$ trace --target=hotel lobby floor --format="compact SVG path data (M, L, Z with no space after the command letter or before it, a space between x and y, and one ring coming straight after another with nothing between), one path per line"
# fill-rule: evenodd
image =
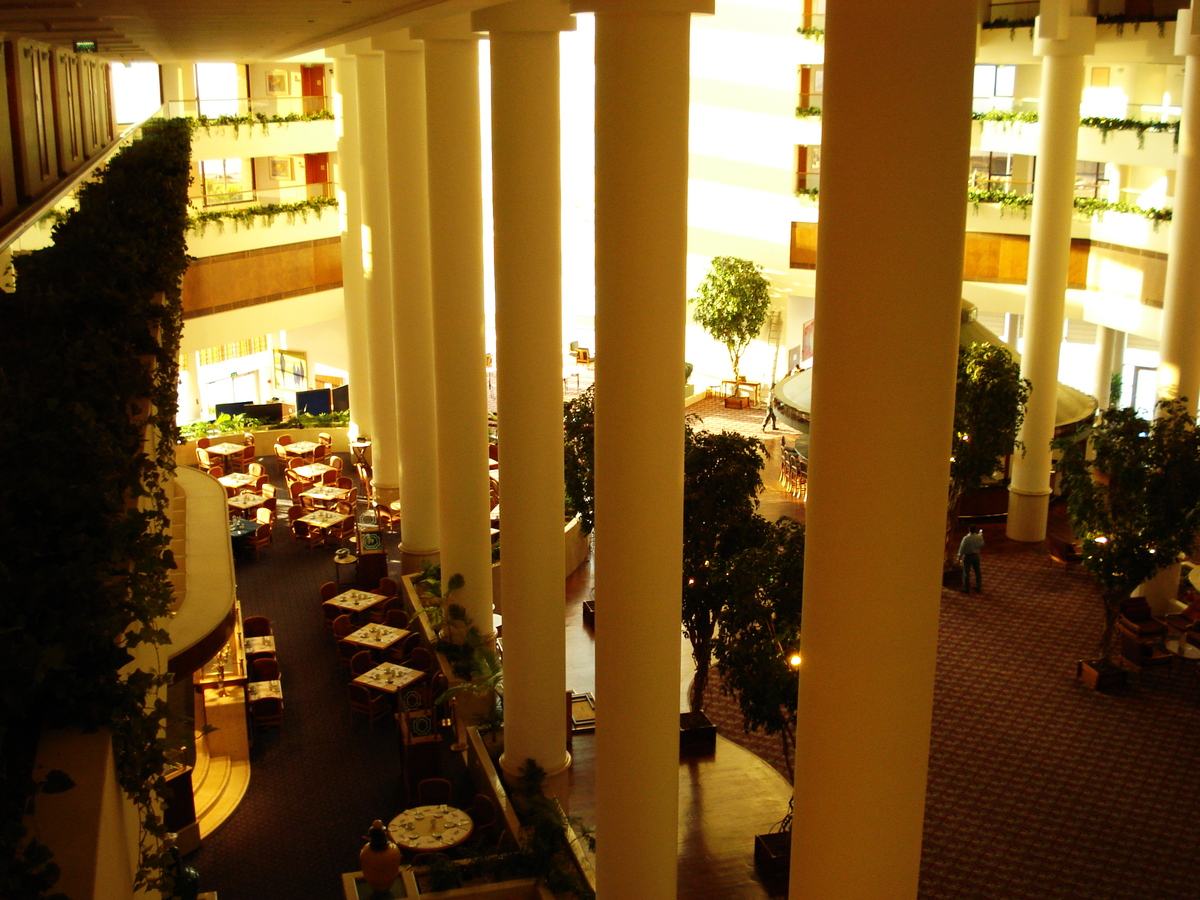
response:
M1097 694L1074 680L1074 661L1093 655L1103 616L1092 580L1077 568L1065 571L1039 549L1005 541L1001 525L985 527L984 594L942 591L942 612L920 898L991 900L1194 900L1200 853L1190 835L1200 815L1200 795L1189 776L1200 761L1200 685L1193 670L1147 673L1120 694ZM373 818L389 819L402 809L396 737L388 728L350 719L343 671L321 624L316 587L334 576L329 553L297 546L278 525L275 543L256 560L238 560L237 574L244 613L268 615L275 626L286 699L284 727L264 733L252 750L253 772L243 805L188 860L201 871L202 887L230 900L270 897L337 897L339 872L354 870L366 827ZM752 867L752 835L780 819L790 792L785 781L755 756L723 742L714 761L680 765L679 900L784 896L759 884ZM580 606L591 590L590 567L571 576L564 622L568 651L568 688L592 689L593 634L581 622ZM800 505L781 492L769 461L763 511L800 511ZM575 756L581 789L587 777L588 737L578 736ZM586 791L581 790L572 811L588 821ZM868 663L885 678L889 648ZM886 601L876 590L862 602ZM681 690L689 674L681 667Z

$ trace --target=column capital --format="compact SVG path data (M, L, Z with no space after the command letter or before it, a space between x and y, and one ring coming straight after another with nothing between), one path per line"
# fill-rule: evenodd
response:
M1177 25L1175 39L1174 54L1184 57L1200 55L1200 17L1193 16L1193 9L1180 9L1177 14Z
M1070 16L1059 24L1058 32L1061 36L1050 34L1048 28L1043 28L1043 18L1039 15L1035 20L1035 38L1033 52L1035 57L1054 56L1086 56L1094 53L1096 40L1096 18L1083 16Z
M384 52L424 52L424 42L413 38L409 29L405 29L372 38L371 45L374 50Z
M476 30L494 33L551 33L575 30L575 21L566 2L562 0L513 0L511 2L478 10L471 14L472 25Z
M471 13L465 13L444 18L425 24L414 26L409 30L412 38L424 41L436 40L459 41L477 41L485 37L473 29Z
M668 13L679 13L712 15L715 9L715 0L570 0L571 13L587 13L641 15Z

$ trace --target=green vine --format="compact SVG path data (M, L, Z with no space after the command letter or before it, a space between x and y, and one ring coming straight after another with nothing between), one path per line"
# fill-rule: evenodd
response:
M235 115L223 115L212 117L201 115L184 119L192 133L199 129L203 129L206 135L211 135L211 128L231 126L237 138L241 126L261 126L264 135L269 133L269 125L332 120L335 114L328 110L321 110L313 113L295 113L268 116L262 113Z
M823 40L825 32L823 28L811 26L803 26L797 28L797 33L806 38L817 40Z
M337 198L320 196L292 203L198 211L188 217L188 230L199 235L204 235L210 225L215 226L219 234L223 233L226 222L232 222L235 230L254 227L260 220L269 228L280 215L285 216L289 224L295 224L297 218L306 223L310 214L315 213L319 219L327 209L338 207Z
M48 849L27 834L21 820L37 789L29 775L39 733L57 727L110 730L118 784L139 811L141 827L135 888L171 889L161 818L163 773L173 753L166 745L165 659L148 668L130 667L143 644L156 653L170 638L159 626L172 599L167 511L174 464L178 345L182 327L180 285L187 263L184 235L190 166L190 131L183 121L149 123L140 137L79 191L78 210L54 227L54 244L16 260L16 293L0 295L0 310L7 324L0 346L0 405L15 434L37 449L37 462L0 486L3 509L39 511L36 536L15 516L6 517L0 537L0 685L0 895L14 898L43 897L54 881ZM154 197L154 203L130 201L136 197Z
M796 116L799 118L816 117L820 117L822 113L821 107L810 106L802 107L796 107Z
M1117 13L1113 14L1099 14L1095 16L1097 25L1114 25L1118 36L1123 36L1125 24L1133 24L1135 33L1139 30L1141 24L1152 22L1157 24L1159 37L1165 36L1165 26L1168 21L1175 21L1175 16L1171 14L1165 17L1153 14L1140 14ZM1033 17L1011 19L1000 17L984 23L981 27L985 29L1010 29L1010 40L1015 38L1015 33L1018 28L1029 28L1032 40L1035 21Z

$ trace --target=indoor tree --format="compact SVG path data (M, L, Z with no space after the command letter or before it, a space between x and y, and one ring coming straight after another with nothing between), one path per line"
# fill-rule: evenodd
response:
M695 306L693 317L710 335L725 346L729 354L735 381L739 378L740 359L745 350L762 329L770 306L769 283L762 274L762 267L751 261L735 257L721 256L713 258L710 271L697 289L697 296L691 299Z
M580 516L584 534L590 534L594 524L594 417L595 394L593 384L576 397L564 402L564 476L566 497L568 508Z
M767 525L760 543L741 552L734 564L730 578L735 587L721 617L713 654L720 669L722 690L736 699L742 712L744 731L758 730L779 736L790 777L793 773L794 743L798 696L797 663L800 646L805 528L790 517Z
M1024 418L1025 405L1030 392L1030 380L1021 378L1019 365L1005 346L976 342L959 348L947 511L946 564L951 565L956 552L951 538L957 522L957 506L963 494L977 490L1003 465L1003 459L1021 446L1016 437Z
M733 592L742 589L733 565L740 554L762 542L770 526L757 512L763 460L761 441L732 432L697 432L689 422L685 427L682 601L683 629L691 643L696 670L689 694L689 707L693 715L702 712L704 691L713 654L714 635L720 618Z
M1102 586L1106 617L1101 652L1108 651L1122 601L1138 586L1191 550L1200 524L1200 433L1182 400L1159 401L1156 419L1148 420L1132 409L1108 409L1099 423L1055 444L1063 454L1059 465L1063 486L1069 496L1069 510L1075 534L1083 540L1083 565Z

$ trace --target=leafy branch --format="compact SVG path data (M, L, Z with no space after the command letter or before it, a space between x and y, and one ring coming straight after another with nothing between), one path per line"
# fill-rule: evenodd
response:
M235 230L254 227L260 220L269 228L280 215L285 216L290 226L298 219L306 223L310 214L314 212L319 219L327 209L338 207L338 200L334 197L314 197L292 203L255 206L234 209L206 210L194 213L188 218L188 230L202 236L210 225L215 225L219 234L224 233L225 222L232 222Z

